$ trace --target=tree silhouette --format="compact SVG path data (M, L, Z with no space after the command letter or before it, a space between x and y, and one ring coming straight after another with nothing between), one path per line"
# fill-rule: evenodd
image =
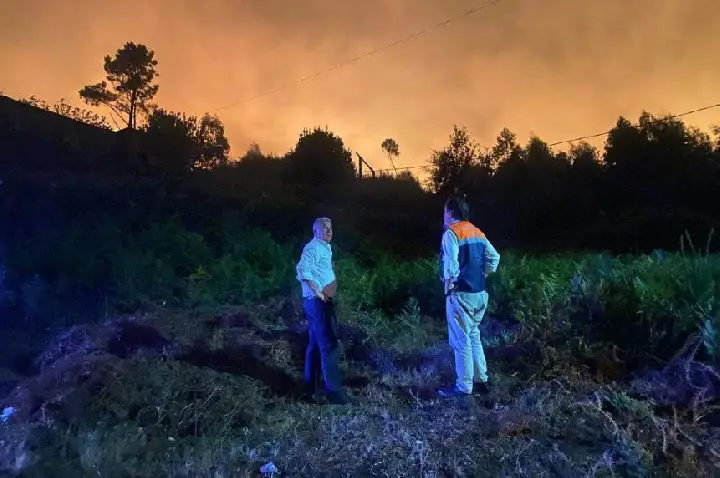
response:
M285 178L286 184L307 192L310 189L330 185L346 184L356 178L355 164L353 164L351 152L345 148L343 140L331 132L316 127L311 130L307 129L303 130L295 147L286 157L287 166Z
M466 128L455 125L450 136L450 144L442 150L434 152L431 161L430 176L428 180L428 185L433 192L439 195L446 196L461 193L467 194L471 187L468 183L472 167L478 163L479 156L476 144L472 141Z
M593 175L602 171L602 167L599 158L598 149L585 141L582 141L571 146L569 155L573 168L579 171L591 171Z
M507 128L503 128L496 139L496 145L492 147L490 151L487 152L480 157L480 161L483 166L491 171L495 171L501 163L509 159L512 154L517 154L521 148L517 143L517 136Z
M163 174L177 175L189 173L196 159L196 150L193 135L194 125L192 120L184 115L170 112L157 108L150 116L144 130L146 134L143 137L143 150L149 157L148 163L151 170Z
M420 186L420 184L417 178L409 171L402 171L395 177L400 181L405 181L410 182L418 186Z
M386 138L381 145L382 149L387 153L392 167L397 175L397 170L394 163L393 158L397 158L399 155L399 147L397 143L394 139L390 138Z
M546 143L536 136L532 136L527 145L525 151L526 182L520 190L515 192L517 199L524 202L526 232L530 233L541 225L548 229L558 229L561 225L566 223L566 216L569 210L566 203L571 167L571 163L567 154L562 152L555 153Z
M595 220L604 213L602 199L604 193L603 189L604 171L597 148L586 142L581 142L572 145L568 153L568 157L571 164L569 182L568 197L573 199L567 205L569 215L568 222L580 223L584 221Z
M205 113L195 128L193 136L197 150L196 160L193 167L203 169L211 169L223 165L227 163L230 146L225 134L224 125L217 115L211 115Z
M158 63L154 58L154 51L149 50L145 45L128 42L122 48L118 50L113 59L109 55L104 58L104 67L107 81L85 86L79 92L80 97L87 103L92 106L104 105L121 118L129 129L136 129L138 114L143 113L148 114L151 108L150 102L157 93L159 86L151 84L158 74L155 69Z
M144 150L152 159L152 168L165 174L184 174L193 169L207 169L226 164L228 159L229 144L224 135L224 127L219 118L206 114L199 120L195 117L163 110L158 108L150 115L143 139L145 145Z
M249 146L243 159L263 159L264 155L261 150L260 145L254 142Z
M603 160L606 166L608 185L617 193L612 203L614 210L642 208L652 204L654 208L670 208L677 204L703 200L699 195L699 185L713 169L713 146L708 135L686 126L679 119L668 116L654 117L643 111L636 126L622 116L607 138Z

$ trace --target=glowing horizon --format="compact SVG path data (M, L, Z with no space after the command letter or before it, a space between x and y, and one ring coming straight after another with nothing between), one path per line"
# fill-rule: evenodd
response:
M549 144L609 130L621 115L635 122L643 109L653 114L676 114L720 101L716 86L720 67L714 58L720 44L715 21L720 15L720 3L708 0L692 2L635 0L622 7L594 1L553 0L542 4L522 0L505 1L397 46L305 81L217 112L224 123L234 158L242 155L253 142L266 154L282 155L291 149L304 128L326 127L342 138L349 150L359 152L376 170L392 168L380 145L389 136L400 144L396 167L425 166L432 150L444 148L454 123L466 127L477 142L490 148L504 126L515 132L521 145L534 133ZM197 5L160 0L151 4L134 0L111 6L81 0L59 7L49 0L30 0L12 3L0 23L0 90L16 99L33 95L51 104L63 97L70 104L86 107L77 94L82 86L104 79L103 56L112 55L127 41L142 43L155 52L160 89L155 101L165 108L197 116L312 74L461 13L483 2L458 0L439 5L398 0L374 0L360 4L312 0L300 6L286 6L275 0L213 0ZM704 130L720 122L720 108L682 117L683 121ZM605 136L587 141L602 148ZM422 177L420 168L408 171Z

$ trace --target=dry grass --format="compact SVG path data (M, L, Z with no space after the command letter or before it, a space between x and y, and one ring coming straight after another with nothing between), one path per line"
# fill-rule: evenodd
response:
M577 366L572 374L563 373L559 353L530 353L531 347L520 351L526 367L500 359L507 350L524 344L488 347L489 364L495 380L489 394L443 401L434 398L434 390L452 379L452 357L442 335L444 326L429 321L413 343L411 324L432 319L405 314L396 324L406 335L392 331L393 324L373 329L372 317L352 317L357 328L345 328L343 373L353 403L343 406L301 402L295 397L302 370L305 336L297 304L277 300L256 308L193 313L169 311L93 327L80 327L64 335L42 355L43 373L21 383L4 403L18 408L10 423L2 425L0 464L6 472L22 472L25 476L184 477L260 476L260 466L272 461L282 476L578 476L712 476L720 471L720 431L702 420L713 411L711 402L698 402L682 410L663 408L635 393L632 384L593 380ZM388 334L404 338L393 342ZM393 349L382 345L401 344Z

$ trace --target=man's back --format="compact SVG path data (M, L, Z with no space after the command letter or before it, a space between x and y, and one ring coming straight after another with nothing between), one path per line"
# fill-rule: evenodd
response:
M497 269L499 262L499 255L483 232L469 221L458 221L449 226L443 241L449 243L450 255L455 255L457 272L456 290L464 292L481 292L485 290L485 277L489 272L493 272Z
M439 391L440 397L466 396L472 392L475 386L486 389L488 381L487 368L480 336L479 325L485 314L488 302L488 295L485 284L486 273L494 272L499 264L499 255L482 231L469 222L469 205L461 198L450 198L445 204L443 222L447 228L442 237L442 268L449 342L454 351L456 372L456 382L454 386Z

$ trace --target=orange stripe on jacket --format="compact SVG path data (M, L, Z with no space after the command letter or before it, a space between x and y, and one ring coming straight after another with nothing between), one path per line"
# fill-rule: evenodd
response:
M467 221L461 221L448 226L454 232L458 239L461 244L464 242L473 242L473 239L477 240L486 239L484 232Z

